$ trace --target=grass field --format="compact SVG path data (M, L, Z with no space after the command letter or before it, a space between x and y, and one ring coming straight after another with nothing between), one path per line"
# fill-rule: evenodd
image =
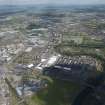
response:
M71 105L71 104L73 100L80 90L80 86L70 82L61 81L57 80L53 80L53 83L50 83L46 89L41 90L36 94L32 96L31 101L31 102L35 104L32 105Z

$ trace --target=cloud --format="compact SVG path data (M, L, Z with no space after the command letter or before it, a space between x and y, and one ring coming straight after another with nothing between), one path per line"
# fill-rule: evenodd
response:
M105 0L0 0L0 4L105 4Z

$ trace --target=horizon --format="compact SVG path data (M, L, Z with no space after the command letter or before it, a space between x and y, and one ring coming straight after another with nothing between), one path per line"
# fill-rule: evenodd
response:
M105 4L0 4L0 6L53 6L51 7L58 6L105 6Z

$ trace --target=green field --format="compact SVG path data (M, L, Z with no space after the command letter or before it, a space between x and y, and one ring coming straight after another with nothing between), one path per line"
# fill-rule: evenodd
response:
M71 104L76 96L80 90L80 86L76 84L69 82L61 81L57 80L53 80L53 83L50 83L46 89L40 90L37 94L33 95L30 102L33 104L31 105L71 105Z

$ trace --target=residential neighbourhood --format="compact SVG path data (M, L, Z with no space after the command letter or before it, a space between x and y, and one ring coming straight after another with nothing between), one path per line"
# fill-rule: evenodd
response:
M44 6L22 6L6 6L0 7L0 105L104 105L105 94L104 90L105 80L104 72L105 68L105 8L103 5L94 7L95 6L76 6L78 7L72 6ZM81 98L81 104L77 104L79 97ZM2 14L1 10L5 11Z

